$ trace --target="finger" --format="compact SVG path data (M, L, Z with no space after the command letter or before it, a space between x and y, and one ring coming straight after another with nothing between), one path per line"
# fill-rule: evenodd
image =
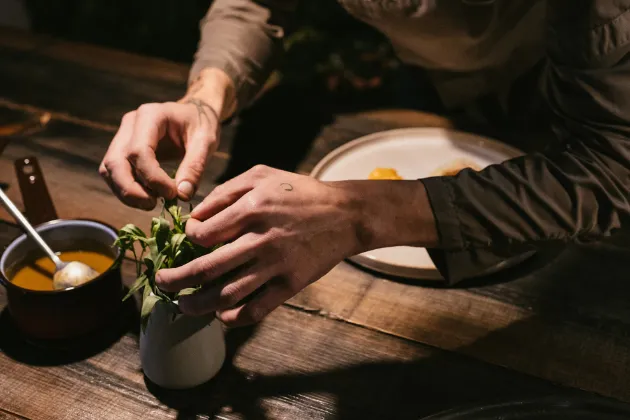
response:
M217 279L223 275L252 260L258 251L258 242L249 235L245 235L233 242L222 247L211 253L196 259L189 263L177 268L165 269L159 270L156 276L156 282L158 286L165 291L170 292L175 292L188 287L192 287L209 283Z
M271 312L296 294L292 287L277 277L273 282L267 282L267 288L249 302L235 308L217 311L217 316L227 327L237 327L249 325L259 322Z
M208 219L228 207L254 188L260 180L266 178L276 170L263 165L259 165L217 187L191 212L191 217L200 220Z
M166 104L159 105L155 104L145 104L138 109L132 136L131 147L128 154L128 159L139 178L148 188L160 196L169 199L174 198L177 194L175 183L161 167L157 159L155 151L159 142L167 133L169 120L176 121L183 116L174 111L172 105Z
M241 272L237 271L234 278L230 279L224 284L210 286L190 295L180 297L179 303L182 313L195 316L205 314L234 307L240 302L256 290L276 274L276 270L272 267L262 267L261 264L255 264L246 268Z
M147 210L152 210L157 204L155 197L149 195L141 185L137 183L131 174L132 169L128 162L124 161L120 165L128 165L128 168L118 170L111 172L107 169L108 174L103 177L111 190L121 202L132 207Z
M246 195L232 205L207 220L202 221L192 218L189 219L186 226L186 234L193 243L206 247L211 247L231 240L239 236L245 230L248 225L248 219L252 217L255 210L256 204L248 204L248 196Z
M129 112L123 117L119 128L111 143L105 156L99 168L99 172L115 195L124 203L130 206L145 209L152 209L155 205L155 199L136 180L133 175L133 170L126 158L125 148L130 142L135 120L135 112Z
M199 127L193 132L189 141L186 146L186 152L175 177L179 196L182 200L189 201L194 195L199 186L200 181L209 155L215 152L217 146L216 135L216 127L208 127L206 122L203 126Z

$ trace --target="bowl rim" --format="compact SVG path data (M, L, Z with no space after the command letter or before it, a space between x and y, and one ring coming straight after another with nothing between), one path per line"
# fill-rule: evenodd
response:
M119 247L115 247L117 254L113 264L105 271L95 278L85 283L75 287L57 290L37 290L25 288L17 285L10 281L5 274L3 265L7 254L11 247L19 241L25 240L27 236L25 232L23 234L13 239L0 256L0 282L4 287L8 289L12 288L21 292L39 295L54 295L67 293L71 293L75 291L80 290L92 284L103 281L113 271L119 269L116 265L116 261L119 256L121 251ZM117 237L117 229L106 223L97 220L86 218L78 218L74 219L56 219L42 223L34 227L36 231L54 229L56 225L74 222L88 222L91 224L96 225L113 234L114 239Z

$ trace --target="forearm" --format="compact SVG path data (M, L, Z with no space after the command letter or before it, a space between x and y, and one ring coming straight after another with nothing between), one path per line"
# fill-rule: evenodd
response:
M348 201L348 207L353 214L354 226L356 236L358 252L387 247L398 246L416 246L429 247L436 246L438 242L438 237L433 214L423 183L419 181L344 181L331 184L345 190Z
M231 109L225 112L226 115L245 108L252 101L276 66L283 51L282 41L293 13L297 0L215 0L201 24L201 37L189 77L191 85L208 69L219 69L231 80L233 88L233 101L230 105Z
M235 88L231 79L223 70L215 68L206 68L201 70L196 78L192 80L184 97L177 102L184 103L195 99L203 101L215 111L222 121L230 117L234 112L236 108Z

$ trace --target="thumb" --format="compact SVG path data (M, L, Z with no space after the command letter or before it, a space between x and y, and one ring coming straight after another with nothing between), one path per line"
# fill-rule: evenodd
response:
M195 129L187 143L185 155L177 171L175 178L178 191L178 195L181 200L188 201L193 197L199 186L205 167L208 156L216 151L217 145L217 133L210 130L204 127Z

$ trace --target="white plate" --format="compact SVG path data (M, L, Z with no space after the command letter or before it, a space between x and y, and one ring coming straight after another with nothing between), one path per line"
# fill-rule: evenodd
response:
M371 134L348 143L331 152L311 171L311 176L324 181L355 180L364 180L377 167L394 168L402 178L410 180L432 176L434 171L458 159L463 159L475 163L481 168L523 155L519 150L494 140L467 133L439 128L411 128L393 130ZM419 279L431 279L438 280L442 278L425 249L414 247L394 247L375 250L352 257L352 261L367 268L391 275Z

